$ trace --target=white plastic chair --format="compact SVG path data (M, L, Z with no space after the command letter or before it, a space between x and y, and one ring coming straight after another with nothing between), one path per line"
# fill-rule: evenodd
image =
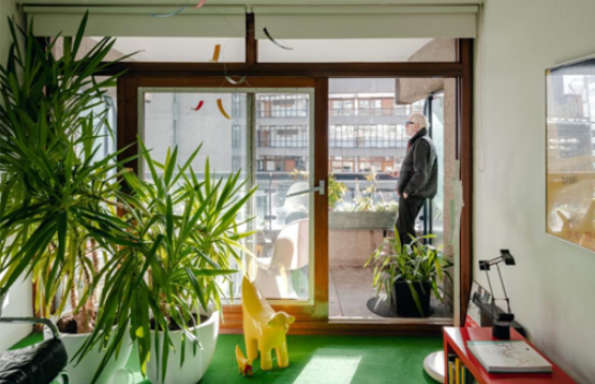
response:
M272 256L268 259L262 260L257 260L257 264L256 277L253 283L263 295L268 298L297 299L298 295L291 282L291 272L308 266L309 262L309 221L306 217L305 219L300 219L287 225L281 230L274 243Z

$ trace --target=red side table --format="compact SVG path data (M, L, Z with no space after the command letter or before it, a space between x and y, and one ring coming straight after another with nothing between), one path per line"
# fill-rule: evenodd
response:
M449 354L456 354L460 360L470 372L478 383L483 384L562 384L566 384L575 383L562 369L555 364L539 351L521 335L513 329L510 330L511 336L511 340L524 340L534 348L547 360L552 364L553 370L552 374L536 373L525 373L521 374L515 373L488 373L481 364L467 348L467 341L476 341L495 340L492 336L492 328L473 328L443 327L443 335L445 370L445 379L444 384L448 384L448 358Z

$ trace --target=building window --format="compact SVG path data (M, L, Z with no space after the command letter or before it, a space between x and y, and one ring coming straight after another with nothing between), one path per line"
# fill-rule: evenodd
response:
M407 139L404 135L404 126L393 124L365 124L356 126L350 125L331 125L329 128L329 145L333 148L388 148L401 149L406 148L406 143Z
M355 100L352 98L346 98L342 99L331 99L330 112L331 116L353 116L356 114L355 107Z
M357 116L369 116L392 115L392 103L394 103L394 98L382 99L378 99L367 98L363 99L358 99ZM385 103L389 109L385 112L383 109L383 102L385 99L389 103Z
M257 127L257 143L258 147L285 148L303 148L308 146L308 136L307 125L282 125L278 126L261 125Z
M300 170L305 168L304 159L299 156L274 155L270 156L261 156L256 160L257 170L259 172L277 172L290 173L296 170Z
M336 94L336 98L330 99L329 105L330 115L334 117L343 116L389 116L406 115L410 112L408 106L395 106L395 98L384 95L380 97L372 97L365 95L343 95L339 98Z
M331 147L342 148L352 148L356 147L355 136L355 127L352 125L330 125L330 143Z
M284 94L276 95L264 94L257 96L257 116L262 118L308 117L308 95L304 94Z

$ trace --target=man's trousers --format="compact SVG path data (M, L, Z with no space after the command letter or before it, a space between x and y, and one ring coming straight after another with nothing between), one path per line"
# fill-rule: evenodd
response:
M401 244L409 244L412 240L411 236L416 237L415 228L415 221L424 203L425 198L410 196L406 199L401 196L399 200L398 215L396 222L396 226L400 236Z

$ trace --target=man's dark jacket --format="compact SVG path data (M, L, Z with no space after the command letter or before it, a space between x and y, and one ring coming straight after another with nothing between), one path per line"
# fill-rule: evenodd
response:
M399 194L407 193L408 196L426 198L433 198L437 192L438 166L435 148L430 138L426 135L428 131L424 128L420 130L409 140L407 153L401 167L398 188Z

